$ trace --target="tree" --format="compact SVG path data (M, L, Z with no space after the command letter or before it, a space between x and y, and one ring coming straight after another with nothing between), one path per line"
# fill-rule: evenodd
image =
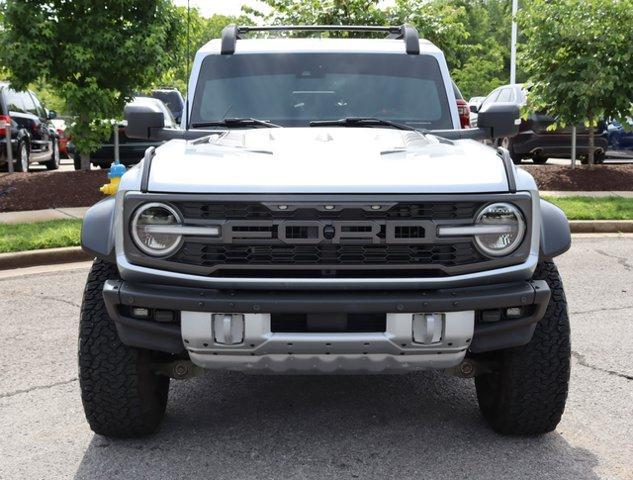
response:
M439 47L443 51L450 68L455 68L461 65L458 54L462 47L469 37L469 33L465 26L466 11L463 7L454 5L450 2L419 0L397 0L395 8L392 13L392 21L399 24L408 23L416 27L421 37L428 39Z
M4 48L0 52L3 63L11 66L10 80L16 89L26 88L30 83L44 79L64 100L69 113L75 115L77 120L71 129L75 144L82 154L82 168L89 168L89 158L87 154L97 148L101 141L109 135L111 127L105 119L120 117L124 105L134 93L150 86L164 68L166 47L171 40L168 35L172 26L170 22L172 6L170 0L122 0L103 2L88 0L7 0L4 6Z
M586 124L589 130L589 164L594 163L594 140L595 128L600 120L609 117L621 119L632 113L631 102L633 98L633 0L532 0L520 14L519 22L525 38L520 57L531 86L528 101L528 112L544 112L557 119L556 126Z
M166 52L166 65L158 79L154 82L153 86L165 86L176 87L183 93L187 92L188 74L187 66L191 64L198 49L214 38L219 38L222 30L227 25L237 23L242 24L251 23L246 16L238 17L228 16L216 14L208 18L203 17L198 8L191 8L188 16L187 7L175 7L169 11L169 33L167 37L171 39Z
M278 24L311 25L385 25L386 15L379 7L380 0L261 0L272 9L271 13L267 16L249 9L248 12L258 17L264 17L266 21Z

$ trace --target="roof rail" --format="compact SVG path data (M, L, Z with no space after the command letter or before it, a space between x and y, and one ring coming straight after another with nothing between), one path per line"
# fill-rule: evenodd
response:
M388 34L388 38L401 39L405 40L406 53L416 55L420 53L419 44L419 36L415 27L409 25L395 26L322 25L310 25L302 26L296 25L262 26L246 26L228 25L222 30L221 41L221 54L226 55L234 54L237 40L243 38L243 35L253 32L292 31L321 32L337 31L356 32L383 32Z

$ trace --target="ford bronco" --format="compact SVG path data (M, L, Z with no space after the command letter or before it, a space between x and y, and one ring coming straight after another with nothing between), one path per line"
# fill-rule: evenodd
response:
M434 368L474 380L481 413L495 431L505 434L534 435L554 430L564 410L570 371L570 330L562 282L552 259L569 249L571 238L567 220L561 210L541 199L532 176L514 165L506 149L486 146L480 140L514 135L520 119L517 105L498 103L480 109L477 128L462 130L447 65L442 52L410 27L230 27L197 52L189 84L189 101L180 129L166 128L161 110L148 103L132 103L125 108L128 137L168 142L146 151L143 161L123 174L117 194L94 205L83 220L82 246L95 257L85 288L79 331L79 375L83 404L90 427L99 434L115 437L139 436L156 431L165 413L170 379L186 379L208 368L253 373L336 374L401 373ZM287 36L296 30L354 32L348 38Z

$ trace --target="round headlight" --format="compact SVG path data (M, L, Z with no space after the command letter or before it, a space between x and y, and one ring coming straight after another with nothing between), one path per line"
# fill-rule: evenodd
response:
M182 237L177 228L182 224L181 215L172 207L168 205L160 203L148 203L138 208L133 216L131 224L131 231L132 237L137 247L146 254L153 256L159 256L163 257L172 253L178 249L181 243Z
M476 220L476 225L482 227L481 232L475 236L475 241L480 250L487 255L496 257L510 254L519 246L523 239L525 234L525 223L519 209L513 205L505 203L496 203L484 207L479 213Z

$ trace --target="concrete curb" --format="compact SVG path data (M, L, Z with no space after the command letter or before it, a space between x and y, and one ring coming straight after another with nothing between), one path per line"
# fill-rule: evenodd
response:
M572 233L633 233L633 220L572 220L570 223L570 228Z
M76 207L72 208L64 208L26 211L10 212L0 213L0 224L11 224L32 223L55 220L82 219L89 207Z
M93 257L86 253L79 247L66 247L59 248L36 250L19 252L5 253L0 254L0 270L5 270L45 265L51 265L78 262L89 260Z

